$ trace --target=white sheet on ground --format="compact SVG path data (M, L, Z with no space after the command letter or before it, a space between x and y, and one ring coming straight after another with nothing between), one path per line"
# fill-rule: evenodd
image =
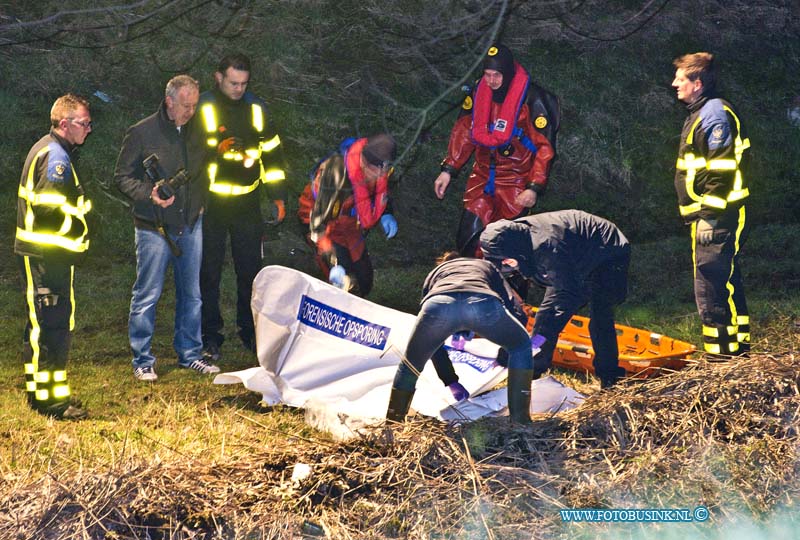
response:
M340 418L364 419L350 422L357 424L384 417L394 376L408 342L416 317L349 294L304 273L280 266L269 266L261 270L254 282L252 306L256 327L257 351L260 367L217 375L214 382L218 384L243 384L247 389L261 393L265 402L271 406L279 403L308 408L311 423L336 423ZM448 420L472 420L490 414L502 414L507 405L505 388L484 394L506 378L507 371L495 363L498 346L482 338L466 342L465 351L448 350L459 380L474 397L457 405L450 392L440 381L431 362L427 362L418 383L411 407L422 414ZM574 407L583 396L552 379L543 379L533 384L532 412L554 411Z

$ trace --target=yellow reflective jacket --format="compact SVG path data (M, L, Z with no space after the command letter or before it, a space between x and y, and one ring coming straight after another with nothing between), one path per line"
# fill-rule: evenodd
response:
M35 257L58 254L66 261L76 261L89 248L88 229L85 215L91 210L91 202L86 198L71 160L71 146L52 130L32 147L26 159L18 188L17 211L17 223L14 249L17 254Z
M703 96L689 106L690 114L686 120L682 131L676 168L675 183L680 212L686 223L690 223L700 218L712 219L718 217L720 213L729 209L738 209L749 194L745 169L747 165L750 143L732 106L725 100Z
M266 104L250 92L246 92L241 99L234 101L215 89L202 94L198 106L198 116L206 136L206 144L216 157L209 162L207 171L210 182L210 193L219 197L232 198L254 192L262 183L270 185L273 199L285 199L283 182L285 178L280 149L280 137L267 123ZM237 138L237 145L218 151L221 142L229 138Z

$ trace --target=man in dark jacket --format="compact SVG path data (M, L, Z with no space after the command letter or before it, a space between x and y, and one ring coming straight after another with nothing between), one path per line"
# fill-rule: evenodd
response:
M28 153L19 183L17 205L17 224L14 248L20 268L26 300L26 324L23 339L23 356L28 402L35 411L60 419L80 419L87 415L77 400L72 399L66 368L74 323L74 264L80 260L89 247L88 230L85 214L91 209L90 201L86 199L73 162L74 150L82 145L93 129L88 101L72 94L66 94L55 101L50 112L51 132L39 140Z
M151 350L157 304L161 295L167 266L173 264L176 290L176 312L173 344L177 353L179 366L193 369L201 373L217 373L219 368L203 360L200 327L201 303L199 281L202 244L202 215L208 185L203 172L204 145L198 133L192 130L189 121L194 114L199 97L199 84L188 75L178 75L166 84L166 96L157 112L131 127L126 134L117 162L114 180L118 189L131 200L135 227L137 266L137 276L133 288L129 321L129 335L133 358L134 377L141 381L155 381L157 377L154 367L156 360ZM158 180L168 180L169 188L159 184Z
M508 354L508 392L509 414L513 423L531 424L529 412L532 375L532 361L530 337L526 329L527 317L512 290L495 265L486 260L462 257L452 252L455 257L445 256L438 266L431 271L424 282L421 308L407 346L405 360L398 368L393 384L386 419L399 422L404 421L414 394L418 376L428 359L432 358L438 374L445 384L458 381L442 343L451 335L467 331L473 331L501 346ZM466 398L468 394L460 385L461 395L454 391L454 396Z
M529 216L512 221L502 220L489 225L481 235L480 240L484 256L509 271L516 270L525 278L545 288L545 295L536 314L533 335L540 334L546 341L534 359L534 378L538 377L550 367L559 334L572 316L586 303L590 303L590 317L589 330L595 354L594 368L603 388L611 386L625 373L618 365L618 349L614 324L614 306L624 301L627 293L627 273L630 257L630 246L626 238L612 222L578 210L566 210Z
M261 194L266 191L273 202L275 223L285 218L285 178L280 140L263 100L247 90L251 72L250 60L244 54L230 54L221 60L215 73L216 89L201 94L197 120L205 134L206 145L211 151L207 172L210 181L207 211L203 223L203 249L200 279L202 302L202 336L205 359L214 362L219 359L224 337L222 331L224 323L220 308L220 283L226 252L226 243L229 235L237 286L236 322L240 339L247 349L255 351L255 333L251 307L252 283L262 266L261 243L264 226L260 205Z

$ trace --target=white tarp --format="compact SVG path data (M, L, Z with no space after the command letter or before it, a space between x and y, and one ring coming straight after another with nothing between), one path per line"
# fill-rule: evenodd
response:
M313 410L312 419L333 415L380 419L385 415L392 382L413 328L415 316L378 305L347 293L299 271L279 266L269 266L261 270L254 282L252 306L256 327L257 352L260 367L238 372L217 375L214 382L218 384L243 384L250 390L262 393L264 401L270 405L281 403ZM442 419L473 419L503 412L507 405L504 389L476 396L491 389L506 378L506 370L494 362L498 346L480 338L466 343L464 351L451 350L450 355L461 382L474 398L453 407L455 400L438 378L431 362L427 363L421 375L411 407L420 413ZM554 411L573 407L583 397L552 379L545 379L533 385L532 412ZM549 387L547 394L552 394L545 404L541 399L545 386Z

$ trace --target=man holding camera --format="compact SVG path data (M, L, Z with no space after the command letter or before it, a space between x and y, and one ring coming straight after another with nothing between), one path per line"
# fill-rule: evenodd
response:
M213 153L207 165L209 184L208 206L203 225L203 252L200 279L202 302L202 336L205 358L212 362L218 361L224 338L222 331L224 323L220 308L220 283L229 235L237 285L237 302L236 319L238 334L245 348L255 352L255 331L251 308L252 283L262 266L261 245L264 225L260 205L260 193L266 188L274 209L272 223L279 223L285 218L285 177L281 154L280 139L268 117L266 104L247 89L250 78L251 66L249 58L242 54L230 54L221 60L215 73L216 88L200 96L198 120L205 134L207 148Z
M176 313L173 345L178 355L178 365L206 374L219 373L219 368L203 360L200 326L201 301L199 282L199 271L201 259L203 210L208 184L203 172L204 148L200 134L191 129L189 122L194 114L199 98L199 84L187 75L178 75L167 82L164 100L157 112L129 128L122 145L116 167L114 180L117 187L130 201L135 225L137 276L133 287L129 321L129 336L133 357L134 378L141 381L154 381L158 378L154 368L156 359L151 350L157 304L162 292L167 265L172 264L175 278L176 294Z

